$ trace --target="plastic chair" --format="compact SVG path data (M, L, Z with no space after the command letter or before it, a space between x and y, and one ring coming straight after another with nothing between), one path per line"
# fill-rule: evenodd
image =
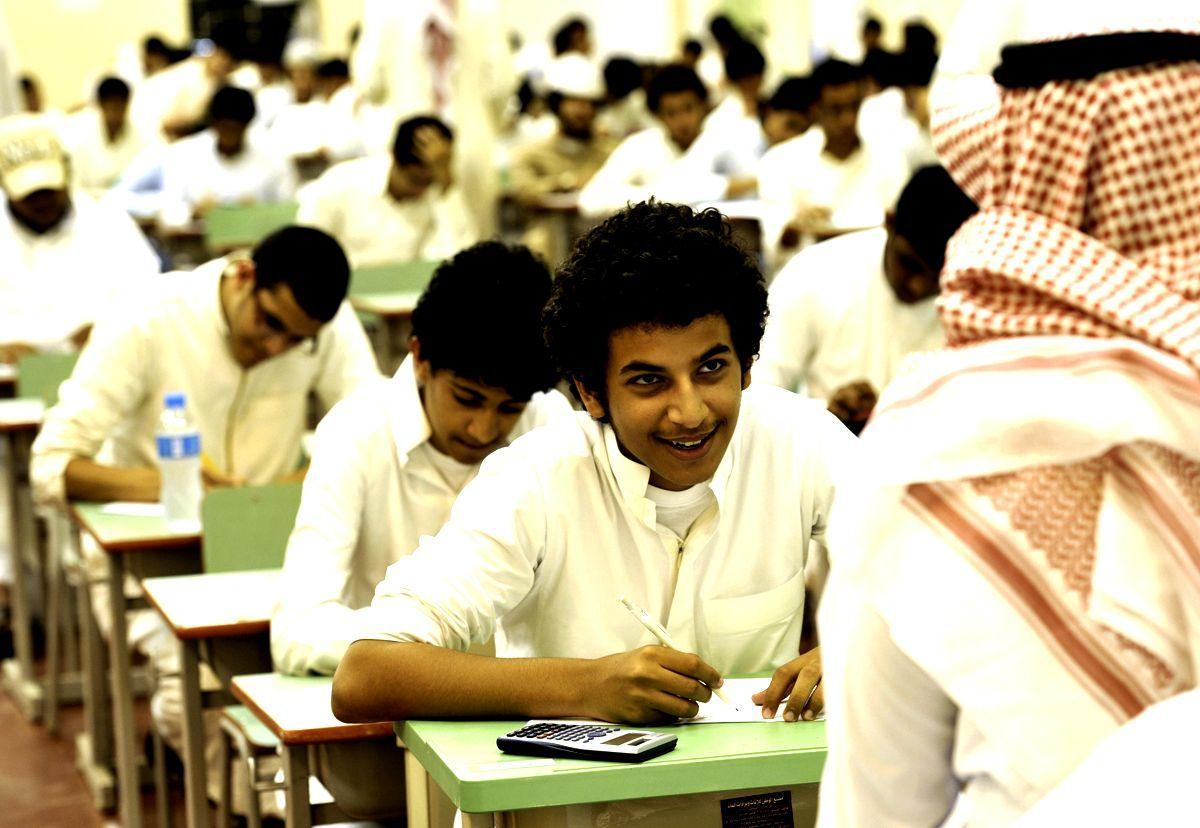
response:
M48 409L57 402L59 388L64 381L69 378L78 359L78 354L35 353L25 356L19 361L16 387L17 397L40 398Z
M203 570L208 573L278 568L282 566L288 539L294 524L301 496L301 483L289 483L264 486L215 489L206 495L201 505ZM275 753L278 743L269 731L243 727L254 716L238 705L221 709L222 756L229 758L229 740L233 741L240 759L247 769L249 812L247 816L250 827L262 824L257 794L276 788L257 779L259 757ZM229 763L225 760L220 781L219 824L226 824L231 800ZM160 785L157 767L155 777L158 802L167 802L165 779ZM154 728L152 735L156 757L162 755L162 736Z
M301 483L217 489L207 494L202 504L202 559L205 572L224 572L280 568L299 506L301 491Z
M204 215L204 231L205 243L210 252L217 253L239 247L252 246L276 230L294 223L298 210L298 204L293 201L242 205L222 205L213 208Z
M412 293L419 296L427 286L440 262L435 260L413 260L415 261L393 263L357 268L352 272L348 293L350 297L386 293Z

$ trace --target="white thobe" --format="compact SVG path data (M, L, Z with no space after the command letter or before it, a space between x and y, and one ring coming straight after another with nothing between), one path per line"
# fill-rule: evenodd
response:
M280 603L271 622L272 654L277 668L289 674L332 673L355 635L354 610L367 606L388 566L416 549L422 537L435 534L445 522L460 490L476 473L479 465L463 466L461 479L448 479L437 466L438 453L429 442L431 433L409 356L393 378L369 383L329 412L320 425L296 523L286 553ZM535 394L509 436L515 438L555 416L570 416L571 406L558 391Z
M159 273L159 261L136 224L116 206L98 202L81 191L72 191L72 209L57 227L40 236L20 225L12 215L7 201L0 194L0 342L24 342L47 348L63 345L75 331L102 318L111 305L135 300L150 289L149 281Z
M150 142L150 138L143 133L129 119L116 141L110 141L100 111L94 108L89 108L69 117L64 126L64 143L71 157L71 169L76 185L92 192L100 193L112 186L134 159Z
M803 389L808 395L825 400L847 383L865 380L879 393L892 380L904 358L913 352L940 348L945 339L932 297L914 304L903 304L893 293L882 267L888 231L880 228L847 234L804 249L786 265L771 284L769 295L770 314L754 373L754 379L793 390Z
M163 191L161 197L161 219L168 225L183 224L189 221L196 206L208 201L220 204L286 202L296 196L296 172L289 159L281 158L262 143L258 136L248 135L243 151L231 159L217 152L215 132L207 131L182 139L169 147L162 161Z
M462 192L454 186L442 193L435 184L419 197L398 201L388 193L387 184L392 161L391 156L375 156L339 163L300 190L298 222L323 229L339 240L354 266L446 258L479 239L464 202Z
M728 448L710 484L715 500L683 540L657 522L654 503L647 495L650 469L622 454L612 429L581 413L554 421L485 459L478 477L462 491L443 530L389 568L370 607L361 611L360 638L420 642L462 650L495 636L499 656L595 658L653 643L653 638L616 600L624 593L661 622L683 649L695 652L721 672L737 674L771 669L798 655L810 540L821 544L834 492L833 474L855 451L854 439L821 405L779 389L755 386L742 395L740 414Z

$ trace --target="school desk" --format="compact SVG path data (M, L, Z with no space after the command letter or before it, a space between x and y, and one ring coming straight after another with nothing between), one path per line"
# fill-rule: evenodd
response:
M27 575L34 542L32 501L27 476L30 448L44 413L44 405L40 399L0 399L0 439L3 443L0 458L9 503L10 527L9 547L12 555L13 581L10 593L14 658L5 660L1 666L4 688L14 700L24 716L31 721L37 721L43 713L44 688L38 679L34 667L30 610L27 602L31 591Z
M123 513L112 508L112 504L74 502L69 505L70 517L79 530L94 540L106 557L111 627L108 644L112 710L112 738L116 755L118 806L123 826L127 828L141 828L140 779L135 723L133 719L133 687L130 652L127 637L126 613L129 607L124 588L126 572L140 578L197 572L200 568L200 537L198 532L183 532L172 530L161 515ZM100 637L94 619L89 614L80 620L85 629L85 705L92 752L103 739L103 730L107 725L101 703L105 690L96 647ZM103 770L95 767L103 757L80 755L80 765L89 781Z
M232 675L261 669L270 663L268 632L271 616L279 595L281 573L278 569L241 571L148 578L141 583L147 600L162 616L178 642L180 651L183 719L183 755L187 824L196 828L209 823L203 717L203 708L229 702L214 693L208 706L201 691L199 667L202 660L211 666L225 686Z
M301 828L345 818L335 807L314 808L310 800L309 784L310 768L308 752L310 747L323 744L394 738L392 723L346 724L334 718L331 709L332 676L286 676L276 673L236 676L231 683L232 692L281 742L286 798L286 820L288 828Z
M628 801L653 797L714 794L748 809L779 806L769 801L782 790L818 783L826 755L825 722L709 724L651 728L675 732L679 740L675 750L640 764L566 759L539 759L502 753L496 746L496 738L520 727L525 721L427 721L399 722L396 727L406 749L406 763L418 763L462 812L466 828L511 824L526 809ZM816 789L806 789L811 798Z

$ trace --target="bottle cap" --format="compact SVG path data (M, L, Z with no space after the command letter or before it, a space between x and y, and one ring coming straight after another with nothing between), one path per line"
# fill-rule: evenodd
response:
M165 394L164 399L165 407L169 409L180 409L186 407L186 393L177 391L175 392L169 392Z

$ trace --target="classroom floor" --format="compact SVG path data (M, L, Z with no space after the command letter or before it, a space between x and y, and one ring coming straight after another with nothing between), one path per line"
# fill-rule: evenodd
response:
M60 736L52 737L40 726L29 723L6 694L0 693L0 803L0 828L35 826L42 828L96 828L118 824L114 815L96 812L89 792L75 766L74 745L75 737L83 728L82 707L65 707L60 718ZM153 788L143 790L142 805L146 828L156 826ZM172 790L172 823L179 826L185 823L184 803L181 791ZM136 710L143 732L148 721L148 709L143 702Z

